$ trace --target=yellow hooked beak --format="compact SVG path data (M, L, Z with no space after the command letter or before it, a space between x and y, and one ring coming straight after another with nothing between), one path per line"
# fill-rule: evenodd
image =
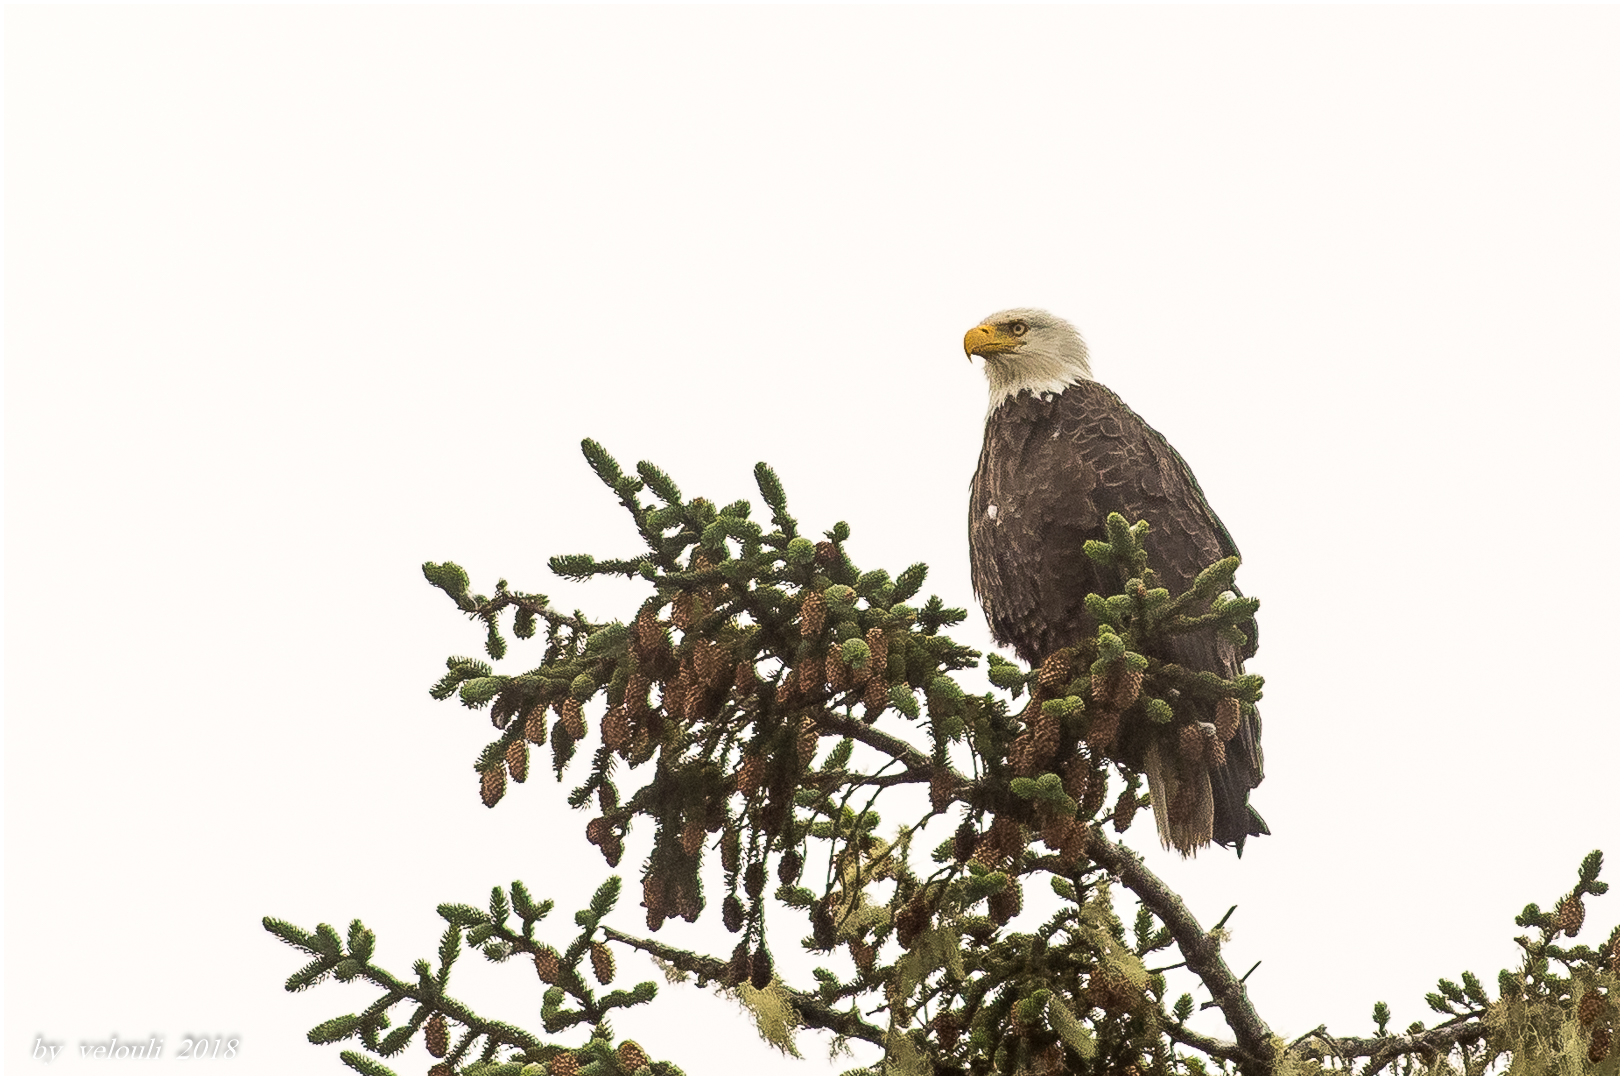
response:
M991 325L983 324L973 328L966 333L964 339L964 348L967 359L973 356L987 357L1017 351L1021 346L1021 341L1009 333Z

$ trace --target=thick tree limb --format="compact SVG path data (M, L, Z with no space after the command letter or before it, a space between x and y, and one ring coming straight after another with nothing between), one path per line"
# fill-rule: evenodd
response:
M883 1048L886 1044L886 1031L849 1013L835 1011L815 995L795 990L781 983L782 992L808 1026L825 1029L841 1035L862 1040ZM653 940L626 934L604 925L602 929L607 938L618 941L663 960L683 970L710 980L722 982L729 966L726 962L714 958L677 949Z
M1173 1039L1220 1059L1231 1061L1249 1071L1270 1072L1274 1058L1273 1034L1251 1003L1244 987L1221 957L1218 945L1168 886L1144 866L1137 854L1091 830L1087 843L1088 855L1122 880L1171 931L1190 969L1200 977L1238 1038L1234 1044L1196 1033L1164 1015L1162 1029ZM1294 1048L1316 1039L1345 1061L1368 1058L1367 1072L1373 1074L1407 1053L1442 1053L1458 1042L1477 1040L1486 1032L1481 1018L1463 1017L1422 1032L1381 1037L1334 1037L1321 1030L1302 1036L1292 1044Z
M1372 1075L1404 1054L1427 1052L1444 1053L1454 1044L1476 1040L1486 1034L1486 1028L1481 1018L1463 1017L1422 1032L1381 1037L1318 1037L1345 1059L1370 1058L1366 1072Z
M1236 1035L1236 1055L1230 1058L1247 1071L1268 1072L1274 1057L1273 1034L1252 1005L1244 987L1221 956L1218 945L1166 883L1148 870L1132 850L1104 838L1095 828L1089 828L1086 849L1091 858L1123 881L1171 932L1190 970L1200 977Z

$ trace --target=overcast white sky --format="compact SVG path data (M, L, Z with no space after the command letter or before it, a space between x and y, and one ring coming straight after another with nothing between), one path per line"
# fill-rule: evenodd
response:
M930 590L971 608L964 521L986 393L959 340L982 315L1010 305L1047 306L1084 330L1097 374L1182 450L1246 556L1240 584L1260 597L1268 778L1253 800L1274 828L1238 861L1219 851L1182 863L1158 850L1147 814L1128 835L1206 921L1238 903L1229 955L1276 1031L1365 1031L1377 997L1408 1024L1438 977L1515 965L1512 915L1569 887L1583 853L1600 846L1619 881L1619 17L1618 8L323 8L8 7L5 13L5 1071L66 1073L28 1061L36 1040L138 1039L237 1034L244 1052L220 1071L342 1073L335 1048L308 1046L305 1030L366 1000L354 987L283 993L298 956L259 928L265 913L306 925L366 918L397 973L436 947L440 901L473 901L516 876L559 903L558 938L607 872L545 775L485 810L471 768L489 722L426 694L448 654L477 652L481 637L418 573L424 559L460 561L484 592L500 577L606 619L631 612L633 591L553 580L548 554L633 551L631 528L579 457L582 436L666 467L690 495L754 499L753 462L775 464L808 532L847 518L861 565L931 564ZM692 1072L828 1071L815 1038L799 1063L755 1043L731 1004L675 986L617 1027ZM537 1027L534 975L468 958L451 992L508 1022ZM680 939L725 953L715 907ZM1588 940L1618 920L1617 892L1591 906ZM634 887L610 923L642 925ZM621 866L635 882L646 827ZM964 637L991 645L978 614Z

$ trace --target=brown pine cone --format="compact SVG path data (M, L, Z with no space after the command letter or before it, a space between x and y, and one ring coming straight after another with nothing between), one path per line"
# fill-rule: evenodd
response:
M1036 776L1042 770L1038 766L1038 741L1029 730L1022 736L1018 736L1010 747L1010 766L1017 776Z
M1564 935L1570 938L1577 936L1584 922L1585 912L1582 899L1576 895L1569 895L1559 902L1556 912L1556 924Z
M730 822L724 827L721 848L721 862L724 870L728 873L737 873L740 864L741 840L737 828Z
M448 1076L452 1075L450 1063L440 1061L432 1065L427 1071L427 1076Z
M734 686L735 690L741 695L746 695L754 693L758 686L758 681L753 663L742 661L735 667Z
M1238 733L1241 721L1241 713L1240 702L1234 698L1224 698L1218 702L1215 717L1217 732L1221 740L1226 743Z
M601 850L609 867L617 867L623 853L623 842L619 836L611 832L601 846Z
M1085 856L1088 827L1080 822L1074 820L1069 822L1069 826L1060 850L1061 859L1068 865L1075 865Z
M1226 765L1227 757L1227 750L1224 742L1219 738L1218 733L1205 733L1207 759L1212 767L1220 769Z
M815 559L819 565L831 565L837 561L839 552L836 544L828 540L818 541L815 547Z
M634 1041L628 1040L621 1043L616 1052L616 1059L623 1073L631 1075L649 1064L650 1060L646 1052Z
M1034 739L1030 732L1019 736L1014 740L1009 753L1009 763L1012 770L1018 777L1029 777L1034 775L1035 751Z
M1113 697L1111 703L1114 708L1121 710L1128 708L1137 700L1142 688L1144 672L1125 670L1115 683Z
M1012 858L1020 853L1025 847L1025 842L1020 825L1012 818L1001 815L995 815L988 832L988 838L1000 855L1006 858Z
M743 927L745 916L745 911L742 903L735 894L730 894L724 899L722 913L724 928L731 933L736 933Z
M659 684L659 688L661 700L660 705L667 715L675 719L686 718L687 681L684 669L679 671L676 676Z
M973 861L987 867L997 867L1002 861L1003 856L989 836L982 835L973 848L968 861Z
M930 914L921 898L916 896L897 914L895 926L898 943L905 950L910 950L919 933L928 928L930 921Z
M820 593L810 592L803 601L800 611L800 633L803 638L817 638L824 632L828 603Z
M428 1021L425 1027L425 1047L432 1057L443 1058L448 1052L448 1032L446 1022L443 1015L436 1013Z
M484 804L488 807L494 807L500 800L505 792L506 780L506 771L502 764L498 764L487 768L481 775L481 797Z
M541 980L550 985L558 982L560 968L560 957L551 947L542 946L533 956L534 964L538 975Z
M1135 1003L1136 996L1131 982L1125 977L1109 971L1096 971L1091 977L1084 993L1085 1000L1111 1014L1121 1014L1131 1011Z
M956 782L951 772L944 768L933 770L929 785L929 798L934 813L942 814L952 805L952 797L956 787Z
M863 701L868 710L865 719L871 722L890 702L889 685L881 674L871 674L866 682Z
M781 856L777 866L777 876L782 885L793 885L799 878L803 865L803 857L799 850L792 850L786 852Z
M1130 827L1137 810L1138 804L1136 796L1130 791L1123 791L1116 804L1112 819L1113 826L1117 833L1124 833ZM1186 789L1192 785L1181 785Z
M689 820L683 823L680 838L680 844L685 854L691 858L698 855L702 847L706 835L702 822Z
M611 833L611 821L605 816L600 816L589 821L586 827L585 834L589 842L596 846L601 846L604 841Z
M792 677L801 694L809 694L819 689L824 677L824 665L820 657L809 656L804 658L795 666Z
M734 986L738 985L750 977L751 972L750 953L747 941L741 940L737 944L731 956L724 979L727 985Z
M1604 1060L1607 1056L1612 1044L1612 1033L1607 1025L1603 1024L1594 1028L1588 1051L1588 1058L1591 1063L1598 1063Z
M736 776L736 785L739 792L747 797L753 795L759 788L765 775L767 761L764 756L754 753L746 753L741 759Z
M1034 750L1036 762L1043 763L1049 761L1058 749L1061 733L1061 723L1058 717L1042 712L1037 719L1033 728Z
M1109 788L1109 774L1102 764L1091 770L1086 790L1080 798L1082 813L1085 818L1092 819L1103 806Z
M968 820L964 820L958 827L954 835L954 859L963 864L971 859L976 849L976 845L979 838L975 826Z
M865 637L870 653L869 670L872 676L886 677L888 670L888 639L884 630L878 626L868 630Z
M753 898L758 898L764 889L766 878L766 872L764 862L751 862L746 868L744 875L744 884L747 895Z
M1038 684L1045 690L1053 692L1065 686L1070 680L1072 665L1072 657L1071 650L1063 649L1050 654L1040 666Z
M1065 1072L1065 1057L1063 1049L1057 1041L1048 1045L1032 1056L1032 1067L1037 1075L1059 1075Z
M700 640L695 643L693 655L693 665L698 681L707 688L716 686L724 676L726 657L721 647L709 640Z
M622 750L631 743L631 727L627 709L624 705L609 709L602 722L602 738L605 745L612 751Z
M545 744L547 728L546 715L547 704L539 702L526 711L525 722L525 737L529 742L539 745Z
M1090 671L1090 696L1094 701L1104 704L1109 703L1114 696L1115 675L1120 671L1120 665L1112 664L1104 671Z
M705 688L696 680L689 683L686 692L684 703L684 714L687 718L696 720L709 719L708 711L705 707Z
M797 739L797 753L798 759L803 768L809 766L816 755L819 737L819 733L815 721L810 718L806 718L801 721L799 733Z
M1581 1026L1586 1027L1590 1026L1601 1012L1604 998L1593 988L1586 991L1579 1004L1578 1011L1578 1019Z
M503 692L491 703L489 713L493 727L499 730L505 731L517 709L518 703L509 692Z
M934 1017L930 1026L937 1038L939 1045L945 1049L950 1049L957 1043L962 1031L962 1025L960 1019L956 1013L950 1010L943 1010Z
M668 913L666 898L666 882L665 875L657 869L651 869L644 878L644 905L651 913L658 912L662 917Z
M581 703L572 698L565 700L560 711L566 731L572 739L579 740L585 737L586 729Z
M793 671L779 683L775 692L775 701L779 704L787 704L794 691L795 681Z
M1193 766L1199 765L1203 760L1206 748L1206 737L1196 724L1183 724L1177 730L1177 741L1179 757L1185 762Z
M593 941L590 947L591 964L596 981L601 985L606 986L613 982L615 967L613 954L604 942Z
M646 704L651 681L641 670L634 669L629 675L622 699L622 703L629 710L637 706Z
M653 610L646 605L639 613L634 625L635 650L639 659L648 660L658 653L663 631Z
M858 970L864 974L872 971L877 953L877 946L857 939L848 940L848 950Z
M771 957L763 945L759 945L751 958L750 973L750 980L753 987L758 990L764 990L771 983L773 975L773 967Z
M1077 752L1067 759L1061 772L1063 790L1071 797L1081 802L1087 793L1092 765L1087 753Z
M676 910L677 915L691 924L697 921L702 911L702 905L699 892L694 879L689 878L680 889L677 899Z
M1091 749L1105 751L1110 749L1117 737L1121 714L1115 711L1102 709L1094 712L1084 740Z
M579 1075L580 1069L579 1063L573 1052L565 1051L553 1056L549 1063L549 1071L552 1076L572 1076Z
M835 901L834 895L829 895L813 907L811 917L814 943L819 950L830 950L836 945L836 927L831 909Z
M505 753L505 760L508 771L515 783L523 783L527 779L528 759L528 745L524 740L516 739L508 744Z
M993 922L999 925L1003 925L1019 914L1022 908L1022 892L1020 884L1012 879L1003 891L988 897L988 913Z
M1019 825L1013 820L996 814L975 848L971 859L989 867L997 867L1024 851L1026 842Z
M844 662L841 646L839 642L831 644L824 660L825 678L831 689L838 693L850 689L852 682L852 674L849 668Z
M670 620L672 626L681 631L686 631L691 627L693 620L693 595L686 590L681 590L672 598Z

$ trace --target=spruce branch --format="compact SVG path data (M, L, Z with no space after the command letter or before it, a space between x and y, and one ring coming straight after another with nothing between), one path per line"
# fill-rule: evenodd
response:
M1205 929L1168 885L1146 867L1139 856L1124 845L1107 840L1096 830L1091 828L1085 842L1088 855L1118 878L1171 930L1189 969L1201 979L1236 1036L1237 1063L1255 1071L1268 1071L1274 1055L1271 1041L1274 1036L1253 1005L1242 983L1237 979L1222 956L1219 942Z
M780 984L785 998L791 1003L807 1025L830 1031L840 1036L859 1039L883 1047L886 1041L886 1031L865 1021L852 1012L839 1012L826 1005L818 996ZM606 926L602 929L609 939L624 943L704 980L727 984L729 964L725 961L675 948L654 940L631 935Z
M265 928L310 958L286 985L297 992L329 977L375 982L385 993L360 1015L339 1017L311 1029L318 1042L356 1038L370 1054L397 1055L421 1029L444 1071L513 1072L522 1064L564 1074L670 1072L635 1049L609 1047L608 1013L653 999L653 983L611 990L614 942L746 995L751 982L764 1038L782 1047L796 1023L879 1049L874 1071L1167 1073L1204 1071L1182 1046L1244 1071L1319 1069L1311 1055L1412 1073L1458 1048L1468 1070L1511 1052L1514 1072L1617 1070L1617 929L1600 950L1578 942L1587 897L1604 894L1599 851L1582 862L1577 885L1547 910L1531 903L1518 918L1523 964L1500 975L1498 1000L1469 971L1425 996L1442 1021L1394 1035L1379 1004L1375 1037L1336 1037L1323 1026L1286 1044L1261 1018L1239 979L1221 953L1222 930L1236 908L1207 929L1129 847L1104 839L1107 821L1121 834L1146 805L1137 761L1116 735L1173 718L1170 701L1198 702L1233 719L1262 697L1261 676L1222 677L1169 662L1162 642L1198 630L1255 643L1257 601L1233 593L1234 557L1210 565L1182 595L1172 597L1149 568L1147 527L1113 515L1085 556L1117 571L1122 591L1085 598L1099 629L1030 670L994 654L985 657L995 693L967 694L956 675L982 658L944 633L967 614L936 597L910 605L926 578L923 563L895 575L853 563L846 523L803 537L779 478L764 464L755 471L773 531L750 520L750 503L684 498L674 480L649 461L628 477L600 445L583 443L588 462L633 517L647 550L628 558L554 557L550 567L573 580L613 574L645 582L650 593L633 615L600 623L498 582L492 597L469 595L467 573L453 563L425 564L424 576L483 628L486 654L504 659L503 616L522 642L543 631L544 654L530 671L500 675L485 661L454 655L431 693L486 712L501 734L476 757L481 799L491 807L531 775L530 750L550 741L556 778L575 767L566 805L592 814L585 836L616 867L633 828L653 827L640 893L652 935L671 917L695 923L706 913L706 860L722 862L721 924L740 938L725 961L603 926L619 885L608 881L576 919L580 932L559 950L533 936L548 909L517 882L482 906L447 904L438 969L419 960L414 984L374 966L372 935L357 921L346 936L267 919ZM573 1049L476 1014L445 992L464 944L497 964L522 955L537 968L544 1033L590 1026L587 1043ZM802 947L852 965L849 977L820 966L814 992L783 987L769 947L782 917L810 921ZM1233 1042L1190 1031L1191 994L1168 1006L1166 971L1193 971L1234 1033ZM1009 929L1042 872L1063 904L1033 932ZM959 828L925 858L912 847L925 824L958 808ZM890 791L928 784L931 813L901 820ZM1109 901L1115 883L1139 899L1131 936ZM343 1060L364 1072L383 1063L346 1049ZM1181 959L1149 969L1147 958L1173 945ZM851 767L857 745L885 759ZM387 1012L404 1003L415 1011L393 1028ZM453 1044L445 1023L465 1027Z

